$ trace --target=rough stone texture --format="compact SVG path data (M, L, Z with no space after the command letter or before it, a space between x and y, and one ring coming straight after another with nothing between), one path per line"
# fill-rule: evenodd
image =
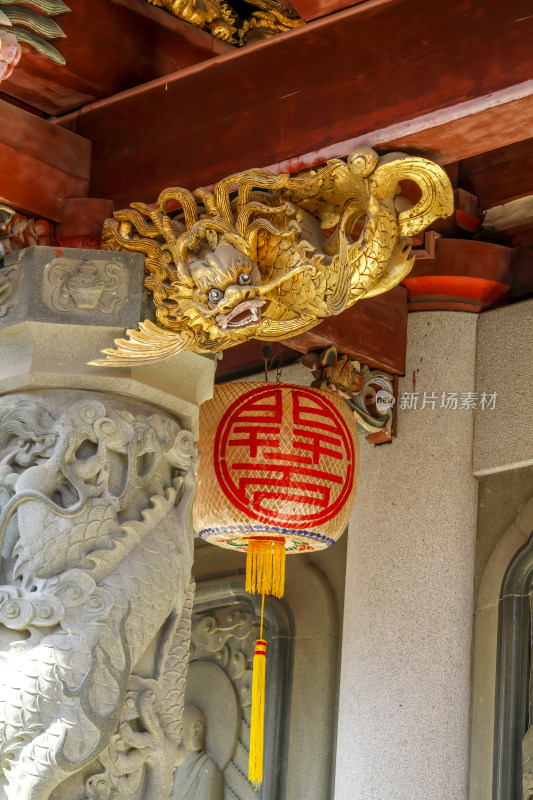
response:
M473 459L474 474L481 475L533 464L533 299L482 314L479 318L476 391L498 392L498 397L494 411L476 411Z
M472 410L405 410L399 409L397 440L377 448L361 448L360 484L348 536L335 800L427 800L431 798L465 799L467 790L473 588L476 505L476 483L471 474ZM406 377L400 381L400 392L411 392L474 391L477 317L459 312L412 313L409 318Z
M0 530L3 557L0 572L0 794L8 800L49 800L109 797L139 799L170 796L174 771L182 759L182 716L190 633L190 618L194 588L191 578L193 545L188 513L194 492L196 453L193 435L153 407L92 392L46 391L8 395L0 399Z
M197 433L199 404L211 396L215 364L214 357L183 351L159 364L127 368L90 367L87 362L97 356L102 348L110 346L114 337L124 334L122 328L111 328L106 325L74 326L27 321L0 330L0 394L17 391L45 388L70 388L101 391L151 402L177 416L186 427Z
M145 316L143 283L144 271L144 260L141 254L116 253L68 248L59 248L36 246L19 251L6 260L6 265L0 272L0 288L9 275L13 285L8 295L2 302L6 307L4 313L0 312L0 327L12 325L25 319L75 325L105 324L123 327L134 326Z
M3 539L0 578L0 716L0 763L14 762L8 775L0 775L0 798L34 800L169 797L175 765L181 760L181 716L189 640L187 616L192 606L190 520L199 404L211 396L215 359L183 352L160 364L128 369L102 369L86 365L129 326L146 317L142 296L142 258L111 258L101 251L61 250L35 247L16 255L22 259L0 269L0 535Z

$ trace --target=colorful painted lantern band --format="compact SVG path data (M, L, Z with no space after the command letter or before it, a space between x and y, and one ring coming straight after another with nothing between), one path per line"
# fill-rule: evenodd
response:
M230 383L216 386L213 399L201 406L199 448L201 455L193 517L195 530L201 537L218 546L247 551L251 542L263 539L283 543L287 554L327 548L341 536L347 524L355 496L359 463L357 428L352 414L343 400L328 392L301 386L261 383Z

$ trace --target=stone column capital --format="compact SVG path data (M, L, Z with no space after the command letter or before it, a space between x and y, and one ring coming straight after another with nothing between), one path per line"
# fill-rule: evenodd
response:
M0 273L0 394L38 389L83 389L110 393L149 402L178 417L184 426L196 433L199 405L211 396L215 365L214 357L184 351L159 364L134 367L93 367L87 363L99 355L101 349L110 346L115 338L151 315L143 284L144 260L142 254L36 246L20 251L7 259Z

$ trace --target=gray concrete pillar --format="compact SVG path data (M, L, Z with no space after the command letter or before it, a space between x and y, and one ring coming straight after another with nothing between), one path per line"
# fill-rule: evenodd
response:
M409 318L406 377L400 381L400 406L398 412L398 438L387 446L361 448L360 485L349 529L339 711L335 800L464 800L467 792L473 587L476 511L476 482L472 475L473 410L461 407L463 393L475 392L476 316L452 312L414 313ZM457 409L453 405L450 393L457 393Z

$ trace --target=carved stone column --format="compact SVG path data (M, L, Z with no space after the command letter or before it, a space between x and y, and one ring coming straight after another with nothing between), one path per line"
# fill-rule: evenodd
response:
M170 796L174 771L183 758L182 713L194 585L191 580L192 530L189 519L193 496L198 405L210 396L215 361L193 353L181 353L160 365L127 369L99 369L85 365L115 336L146 317L142 292L143 256L37 247L20 252L0 270L0 599L0 798L23 800L162 799Z

